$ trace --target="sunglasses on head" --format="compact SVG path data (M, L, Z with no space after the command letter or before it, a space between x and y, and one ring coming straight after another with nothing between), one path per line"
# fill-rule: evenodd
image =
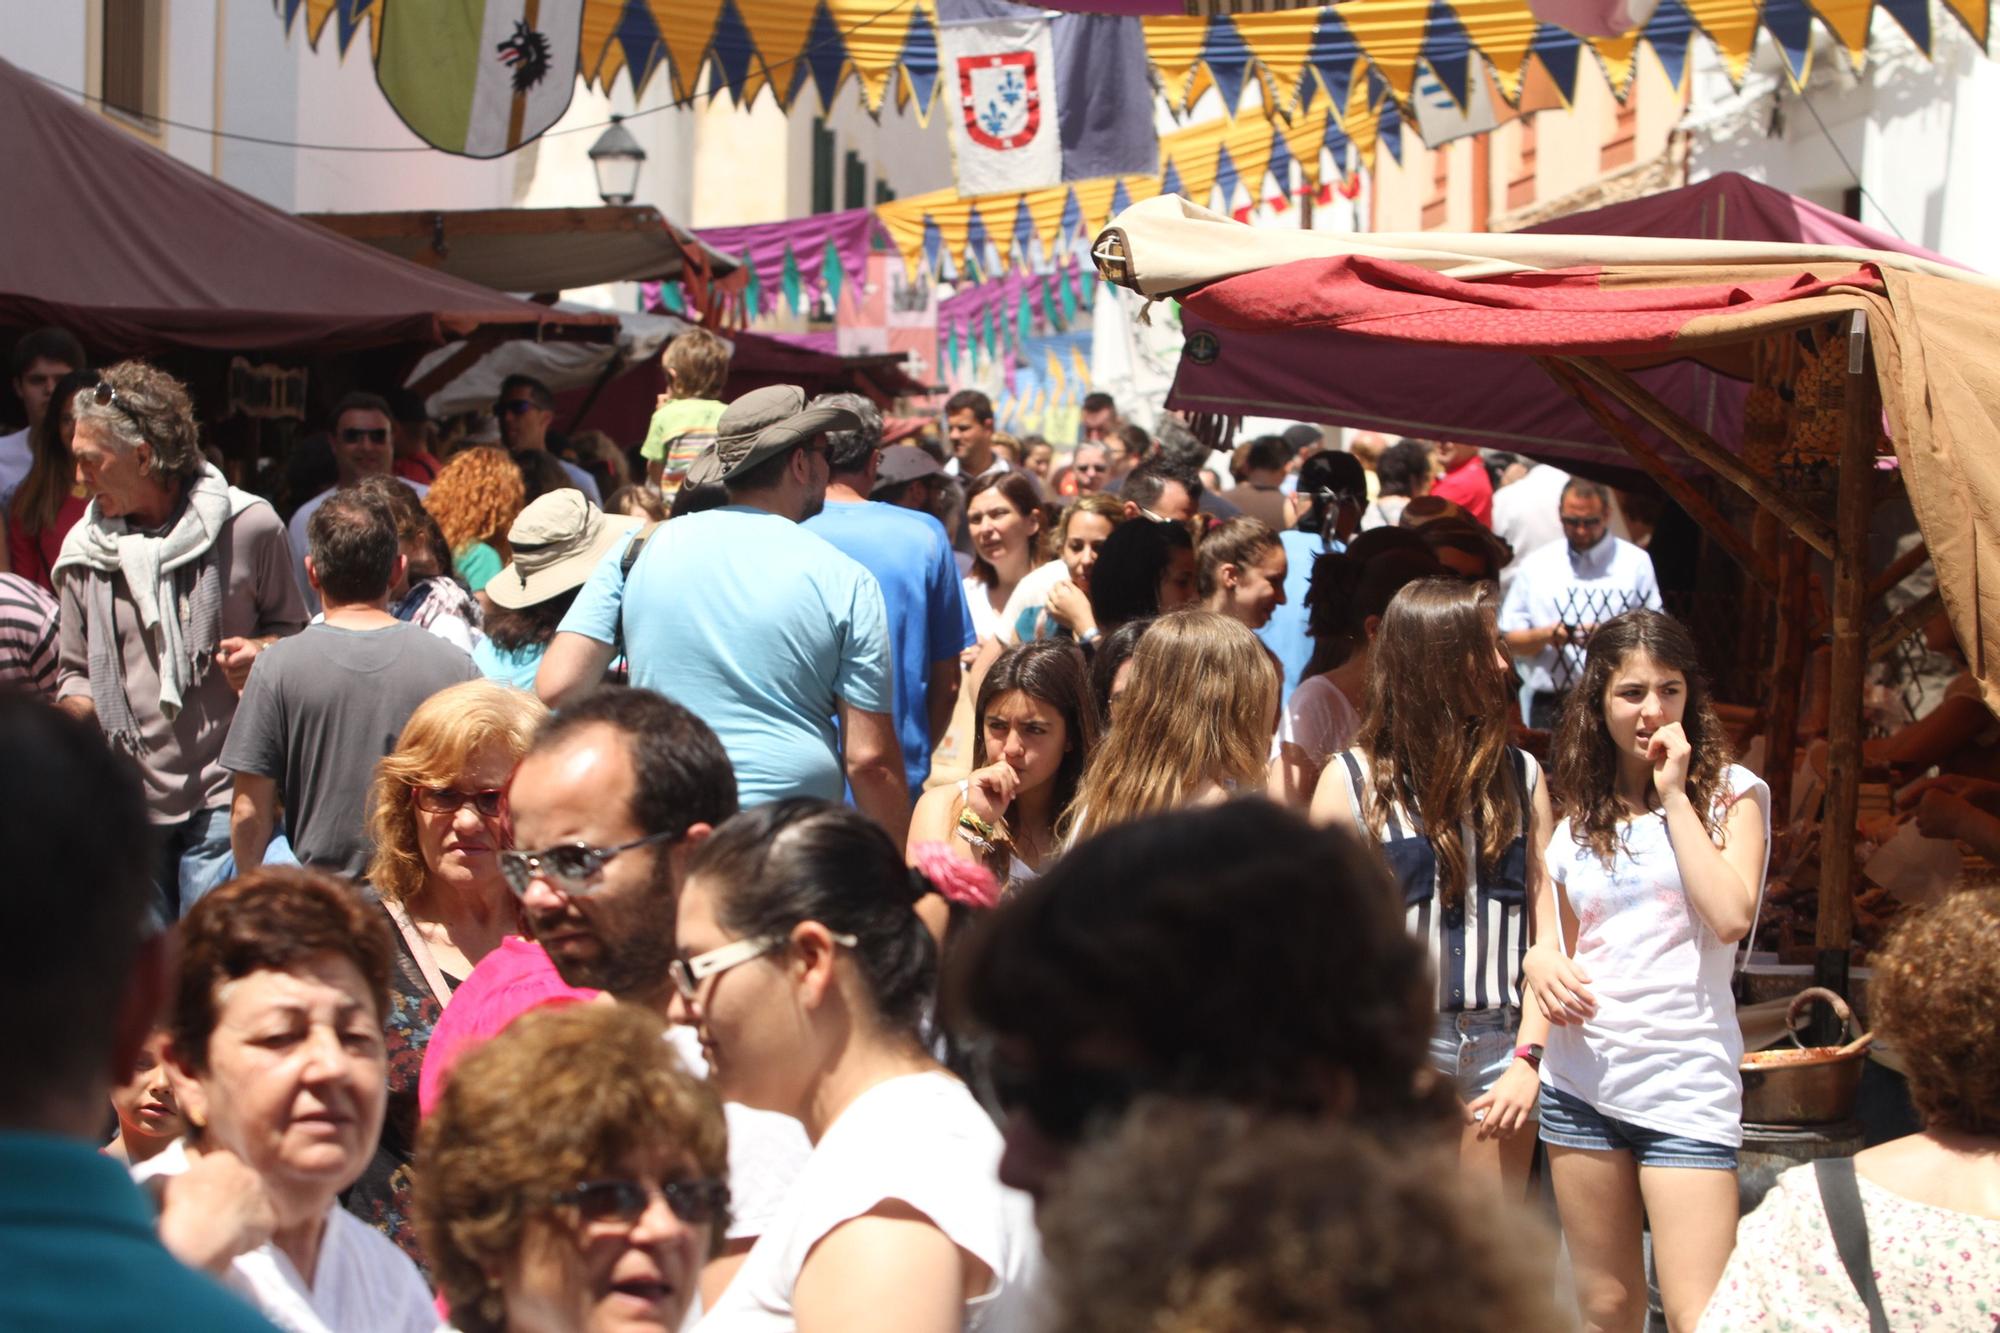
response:
M143 429L143 424L134 408L122 398L110 383L100 380L97 384L79 391L80 394L88 394L98 406L114 406L129 420Z
M389 437L388 428L344 428L340 430L339 437L343 443L352 444L365 442L378 444L386 443Z
M550 1203L576 1207L582 1222L636 1224L658 1194L677 1218L691 1225L709 1225L726 1216L730 1196L726 1183L717 1179L677 1180L656 1184L627 1179L586 1181L550 1196Z

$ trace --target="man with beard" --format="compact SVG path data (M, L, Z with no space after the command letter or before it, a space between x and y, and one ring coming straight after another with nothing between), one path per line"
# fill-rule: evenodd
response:
M900 842L906 835L910 802L892 710L892 657L884 595L872 573L801 524L821 512L830 475L825 434L859 429L860 421L846 407L808 407L802 389L773 385L738 398L718 420L716 448L690 465L688 485L719 480L729 493L729 505L673 520L654 532L634 558L607 559L583 588L547 650L537 677L537 692L551 706L573 701L600 683L622 644L632 684L665 693L714 728L729 756L744 805L802 795L840 801L844 776L857 806Z
M520 899L524 921L569 985L605 990L619 1000L665 1012L674 989L668 971L677 951L675 924L679 887L694 849L737 810L737 790L729 759L714 732L688 710L650 691L607 686L550 719L515 772L508 796L518 850L501 853L501 872ZM726 1242L704 1275L703 1302L710 1307L773 1216L811 1150L802 1127L790 1117L727 1103L732 1221ZM675 1026L668 1036L691 1071L705 1075L707 1064L691 1028Z

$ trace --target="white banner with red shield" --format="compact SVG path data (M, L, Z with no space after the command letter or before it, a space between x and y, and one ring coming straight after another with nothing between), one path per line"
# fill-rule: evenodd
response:
M958 191L962 195L1026 191L1059 184L1062 178L1062 150L1054 97L1054 50L1049 22L1041 18L944 26L939 35L941 73L949 109Z

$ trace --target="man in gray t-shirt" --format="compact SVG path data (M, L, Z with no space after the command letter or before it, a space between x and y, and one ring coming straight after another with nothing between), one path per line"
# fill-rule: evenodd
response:
M221 765L235 775L230 842L240 871L262 864L281 798L293 850L303 864L358 877L365 871L372 850L365 830L375 764L391 750L412 712L436 691L480 676L469 655L417 626L397 621L387 610L387 598L402 565L394 522L386 506L358 492L342 490L327 499L309 521L308 573L324 607L324 620L261 653L253 667L221 755Z

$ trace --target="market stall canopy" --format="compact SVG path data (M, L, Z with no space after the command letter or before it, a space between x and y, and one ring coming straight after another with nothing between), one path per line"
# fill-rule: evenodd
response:
M0 326L24 328L56 323L74 330L99 356L149 355L175 347L229 351L326 353L399 343L436 344L473 335L608 338L616 327L603 318L563 314L405 263L287 215L146 145L5 61L0 61L0 178L0 232L11 242L0 249Z
M1406 358L1395 346L1342 332L1278 331L1204 340L1202 317L1186 313L1186 331L1198 354L1181 358L1169 405L1186 410L1228 416L1278 416L1424 437L1449 437L1562 462L1629 469L1630 463L1577 402L1541 375L1522 375L1516 358L1474 346L1428 353L1422 380L1401 373ZM1683 188L1553 220L1522 233L1481 235L1475 248L1487 257L1504 252L1530 267L1559 267L1576 259L1571 235L1647 238L1670 257L1689 241L1805 243L1837 255L1893 252L1947 271L1951 261L1735 173L1726 173ZM1693 361L1677 360L1635 372L1646 386L1708 432L1729 439L1739 434L1746 384ZM1365 243L1430 264L1454 262L1450 250L1464 239L1425 233L1414 236L1371 235ZM1298 246L1298 255L1338 253L1354 240L1338 233L1256 231L1257 247ZM1206 274L1147 277L1149 294L1159 294L1169 284L1202 281ZM1336 358L1342 373L1327 375L1328 358Z
M693 261L709 281L735 272L736 261L707 248L651 206L600 206L581 208L456 210L305 214L307 220L410 262L502 292L533 293L557 292L619 281L679 280Z
M1732 370L1758 339L1831 325L1862 311L1890 438L1955 631L1989 704L2000 708L2000 452L2000 367L1989 350L2000 343L2000 282L1921 257L1841 246L1607 236L1419 234L1410 236L1258 231L1178 199L1160 198L1137 205L1115 219L1094 247L1102 276L1152 295L1176 293L1224 354L1247 361L1277 329L1315 336L1324 380L1347 379L1356 372L1345 351L1366 347L1385 354L1369 371L1435 390L1468 350L1503 359L1521 381L1541 378L1530 358L1609 368L1695 362ZM1474 437L1493 405L1467 403L1460 439Z

